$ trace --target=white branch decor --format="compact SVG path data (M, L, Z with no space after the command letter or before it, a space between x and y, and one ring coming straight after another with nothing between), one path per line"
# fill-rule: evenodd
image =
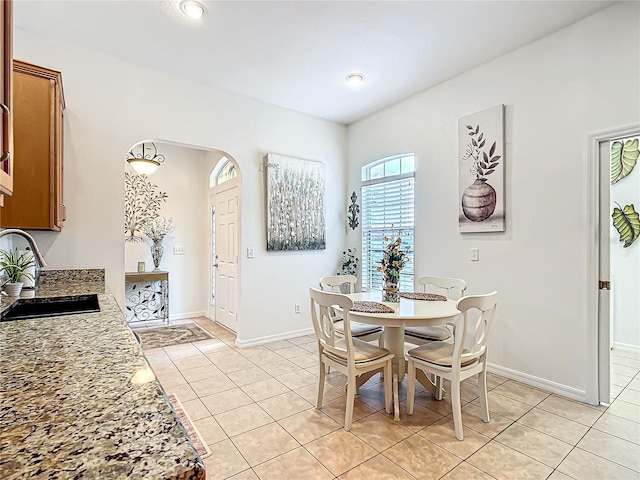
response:
M296 250L317 250L326 248L325 209L325 176L323 163L272 154L267 154L266 159L267 223L267 251Z
M132 172L125 172L125 241L130 242L140 242L144 239L136 232L142 232L143 227L149 222L158 217L158 213L161 207L162 203L166 202L167 196L165 192L160 191L158 186L148 180L146 176L137 174Z

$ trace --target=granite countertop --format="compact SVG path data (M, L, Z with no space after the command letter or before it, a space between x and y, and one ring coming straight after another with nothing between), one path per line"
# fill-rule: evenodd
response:
M113 296L104 290L104 284L99 282L75 283L57 282L52 285L42 285L34 295L40 299L97 292L101 312L0 322L0 470L3 480L29 478L84 478L205 479L205 473L203 465L168 403L161 387L153 377L145 377L151 371ZM0 315L8 311L16 300L3 297Z

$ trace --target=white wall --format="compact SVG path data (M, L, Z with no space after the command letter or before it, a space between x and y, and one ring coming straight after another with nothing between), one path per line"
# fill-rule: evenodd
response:
M62 70L67 104L65 123L65 201L69 216L63 232L35 234L51 267L106 267L106 283L122 303L124 262L122 242L123 157L131 145L143 138L159 138L228 152L238 161L242 174L242 250L256 248L255 259L242 259L242 289L238 337L241 343L309 328L307 290L320 276L334 272L342 248L359 244L360 228L346 235L344 215L351 190L359 191L360 166L378 158L402 152L417 153L417 188L416 273L459 276L467 280L470 294L496 289L501 292L499 316L492 339L490 360L497 370L584 399L593 373L588 371L587 266L588 219L587 215L588 133L639 122L640 40L637 21L640 3L625 2L351 125L348 131L342 126L257 102L19 30L15 32L15 57ZM268 254L265 249L264 180L259 165L265 151L324 161L327 166L327 251ZM502 103L506 105L506 189L507 229L505 233L460 235L457 223L457 118ZM469 263L470 247L480 247L480 262ZM303 314L293 315L293 303L301 303ZM348 178L343 179L348 155Z
M640 3L625 2L410 98L351 125L348 130L349 190L360 188L360 167L368 162L394 154L408 152L416 153L416 275L460 276L467 281L469 294L500 291L498 320L492 333L490 361L499 372L582 400L595 391L587 357L589 353L587 303L588 231L587 193L589 166L587 134L639 122L640 116ZM506 232L461 235L458 230L458 183L457 118L499 104L505 104ZM471 247L479 248L480 262L470 262ZM360 228L348 236L348 244L356 243Z
M167 200L162 205L158 216L173 220L174 230L165 237L163 242L164 252L159 269L168 271L170 275L170 319L176 319L204 315L207 310L208 288L208 229L207 214L208 190L207 151L155 142L158 152L165 156L165 162L147 179L158 186L159 191L167 193ZM150 251L151 240L145 238L143 243L124 242L125 256L125 271L136 272L138 261L144 261L147 271L153 270L154 266ZM176 245L184 248L184 255L174 255L173 249ZM127 170L134 172L130 166L126 165Z
M640 324L639 320L640 304L640 252L640 240L636 240L630 247L623 248L624 243L619 241L619 234L611 223L610 252L612 283L612 300L613 344L614 348L622 348L640 352ZM616 201L621 208L632 203L635 207L636 211L640 213L640 166L636 165L634 169L628 176L611 186L611 213L616 205Z
M35 236L50 266L60 268L105 267L107 284L122 306L124 291L123 210L124 206L124 157L131 146L142 139L154 138L228 152L238 162L242 175L242 252L248 247L256 248L255 259L241 259L242 290L239 311L238 339L244 341L311 329L307 288L322 276L332 272L344 245L345 182L344 178L346 127L210 88L92 51L49 39L18 29L14 38L14 57L62 71L67 109L65 113L65 199L67 218L62 233L36 232ZM263 179L259 166L266 151L326 162L327 177L327 249L322 251L286 253L266 253ZM294 314L294 303L303 305L302 314ZM180 286L172 282L171 289L176 292Z

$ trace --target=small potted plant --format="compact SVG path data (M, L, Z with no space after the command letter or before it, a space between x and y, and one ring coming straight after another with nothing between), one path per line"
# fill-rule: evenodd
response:
M34 278L29 269L35 265L31 252L25 252L20 255L17 248L9 251L0 250L0 268L8 278L8 282L5 284L4 289L7 294L15 297L19 296L24 283L19 280L23 277L33 280Z
M358 268L359 264L359 259L355 255L355 248L350 248L345 251L343 251L340 262L340 271L336 273L339 275L357 275Z

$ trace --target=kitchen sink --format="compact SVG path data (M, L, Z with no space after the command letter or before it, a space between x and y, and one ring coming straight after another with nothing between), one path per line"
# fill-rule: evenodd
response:
M6 321L44 317L76 314L97 312L100 311L97 294L90 294L86 295L77 295L68 297L21 299L0 318L0 322Z

